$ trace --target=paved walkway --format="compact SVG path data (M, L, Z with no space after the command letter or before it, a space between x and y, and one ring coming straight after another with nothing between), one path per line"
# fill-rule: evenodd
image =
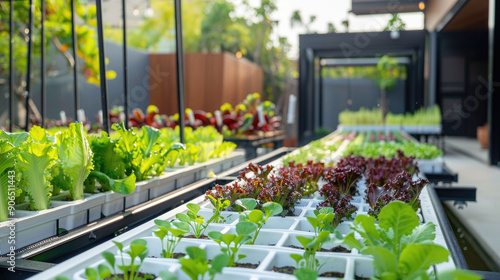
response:
M447 140L446 147L446 153L444 157L445 163L453 172L458 173L458 181L457 186L472 186L477 187L477 203L469 203L465 209L459 210L450 201L449 206L455 214L469 230L473 234L477 237L478 242L483 246L494 259L497 264L500 264L500 168L487 165L483 159L463 154L456 151ZM473 149L472 142L460 140L454 141L452 145L458 143L468 143L471 152Z
M446 150L453 150L469 156L485 163L488 163L488 149L481 149L480 143L476 139L463 137L454 137L446 136L445 141L445 146Z

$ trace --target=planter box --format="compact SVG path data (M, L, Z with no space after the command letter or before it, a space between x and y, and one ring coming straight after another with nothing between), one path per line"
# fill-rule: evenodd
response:
M417 159L418 165L421 172L426 173L442 173L443 171L443 166L444 162L442 157L438 157L440 158L432 159Z
M16 216L20 218L15 219L15 225L16 241L15 245L16 249L19 249L56 235L57 233L57 220L61 219L67 215L70 207L69 205L61 206L39 211L34 211L16 210ZM8 237L10 233L11 222L4 222L0 224L0 253L3 254L7 253L11 245L8 242Z
M102 203L104 203L105 195L103 194L84 194L84 199L76 201L60 201L57 199L63 199L69 196L67 194L63 194L52 198L52 204L54 207L65 206L68 208L66 216L59 219L59 227L67 230L71 230L97 220L101 218Z
M441 134L442 130L442 126L440 125L402 125L402 130L410 134Z

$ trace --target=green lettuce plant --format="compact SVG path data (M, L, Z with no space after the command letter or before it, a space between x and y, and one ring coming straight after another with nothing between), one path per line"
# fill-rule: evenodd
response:
M379 222L376 226L374 217L362 215L356 217L351 228L355 230L343 237L336 231L336 240L340 240L351 248L359 250L361 254L374 256L374 273L371 279L429 279L428 269L433 265L448 261L449 252L443 247L434 243L435 233L435 225L431 222L421 225L418 217L414 210L406 203L399 201L394 201L383 207L378 216ZM362 237L362 241L357 240L354 236L355 231Z
M205 197L207 197L214 208L213 210L213 214L210 220L214 223L223 223L225 222L225 218L221 216L221 212L226 209L230 206L230 200L222 198L215 198L211 195L210 194Z
M182 213L178 213L176 216L177 219L188 224L191 229L193 234L196 238L200 238L203 234L208 226L210 221L206 223L205 224L204 217L197 214L200 210L200 206L196 204L192 203L188 203L187 206L188 210L186 214Z
M238 251L242 245L246 243L251 240L254 233L257 229L257 225L251 222L239 222L236 226L236 234L229 234L231 233L222 234L221 232L215 231L209 232L207 235L221 247L221 252L228 256L229 261L228 266L231 267L235 266L236 262L246 257L246 255L238 254Z
M213 280L217 274L221 274L224 267L228 267L229 261L227 254L220 254L214 257L209 264L205 251L197 247L187 247L186 249L187 257L179 260L181 265L181 269L187 274L190 279L195 280L204 280L207 275L209 280Z
M171 223L167 221L159 220L154 221L157 226L159 230L152 232L161 240L162 248L162 258L173 258L174 251L177 246L182 239L183 235L189 232L189 224L185 222L173 222ZM166 246L164 245L166 240Z
M330 207L324 207L319 210L314 210L315 217L309 217L311 216L306 217L309 223L310 223L314 230L315 236L318 236L320 232L325 231L332 233L333 233L335 229L333 225L334 218L335 216L334 209Z
M318 273L319 269L325 264L320 264L316 257L316 253L326 242L330 240L329 236L330 232L326 231L322 231L317 235L312 238L308 238L303 236L296 236L297 240L300 242L304 249L304 253L302 255L298 254L290 254L290 257L295 260L297 264L297 268L306 269L313 272Z
M241 213L239 218L240 222L250 222L254 223L257 227L252 239L247 244L254 244L259 234L261 229L267 221L269 217L282 213L283 209L281 205L275 202L268 202L262 205L263 211L258 209L254 209L257 203L254 199L244 199L240 200L236 200L236 204L244 207L246 211Z
M35 126L30 130L30 134L26 141L22 143L16 162L21 174L20 186L30 199L30 210L36 211L50 208L50 199L52 188L51 181L54 170L51 169L58 162L58 150L56 146L56 138L51 136L42 128Z
M93 168L92 158L93 154L88 141L86 130L82 123L71 123L67 129L56 134L58 150L58 158L59 160L56 168L58 168L58 175L53 178L52 184L64 190L69 191L70 199L75 200L83 199L84 187L84 182Z

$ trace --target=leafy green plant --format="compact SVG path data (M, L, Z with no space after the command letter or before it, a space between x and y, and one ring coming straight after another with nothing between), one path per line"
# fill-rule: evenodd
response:
M20 186L26 193L30 200L30 210L36 211L50 208L50 199L52 188L50 182L52 178L54 170L52 168L57 162L57 157L56 138L51 136L42 128L35 126L30 130L30 134L26 141L22 143L17 159L17 165L22 176L20 182Z
M114 254L110 252L104 252L101 254L109 266L102 264L98 266L97 270L92 268L86 268L85 273L88 280L109 279L138 280L146 280L153 279L152 275L146 275L143 277L139 277L139 271L142 264L148 253L147 244L145 240L141 239L138 239L131 242L129 250L124 252L123 249L123 244L115 241L113 241L119 250L121 258L121 264L117 264ZM125 265L124 254L127 254L131 259L129 265ZM123 275L119 279L115 265ZM135 265L136 258L139 258L139 263Z
M64 190L69 191L71 201L72 200L76 200L83 199L84 187L84 182L93 168L92 158L93 154L88 141L86 131L82 123L71 123L66 130L56 133L58 149L58 158L59 160L56 168L58 168L58 176L53 178L52 184Z
M247 244L254 244L256 240L261 229L267 221L269 217L282 213L283 209L281 205L275 202L268 202L262 205L263 211L258 209L254 209L257 204L255 200L252 202L253 199L247 199L242 202L239 200L235 203L238 204L245 208L245 212L240 213L240 222L251 222L255 224L257 228L252 239ZM240 203L237 202L240 201Z
M183 222L187 223L191 229L193 234L196 238L200 238L203 234L209 224L210 221L206 223L203 216L197 215L200 210L200 206L196 204L192 203L188 203L190 204L187 204L187 208L189 209L186 214L182 213L177 213L176 218Z
M326 231L322 231L317 235L312 238L308 238L303 236L298 236L296 237L303 247L305 251L302 255L298 254L290 254L290 257L295 260L297 264L297 268L301 268L309 270L318 273L319 269L325 264L320 264L316 257L316 253L326 242L330 240L329 236L330 232Z
M448 261L449 253L445 248L433 243L435 236L435 228L434 224L430 222L420 225L419 219L414 210L407 204L400 201L393 201L383 208L378 215L379 221L378 225L375 224L375 218L370 216L358 215L355 219L352 226L353 231L344 237L342 242L352 248L356 248L364 255L370 255L374 257L374 272L373 279L428 279L427 270L433 265ZM354 236L355 231L364 239L360 242ZM336 238L341 237L336 232Z
M315 271L305 268L299 268L294 270L293 275L299 280L316 280L318 277L318 273Z
M216 198L215 198L210 194L205 197L209 199L209 200L214 208L213 211L213 215L210 220L214 223L223 223L225 222L225 218L221 216L221 212L226 209L230 206L230 200L225 199L220 197Z
M335 216L334 209L330 207L325 207L318 210L314 210L315 217L309 217L311 216L306 217L309 223L310 223L314 230L315 236L318 236L320 232L325 231L332 233L333 233L335 228L333 224L334 218Z
M211 260L210 265L206 255L205 251L197 247L187 247L186 249L187 257L179 260L181 265L181 269L193 280L204 280L208 272L209 279L212 280L215 278L216 274L222 273L223 268L228 266L229 262L228 256L225 254L220 254L216 256Z
M221 252L227 255L229 262L228 266L230 267L234 266L236 262L246 257L246 255L238 254L238 251L243 244L245 244L252 239L252 236L257 229L257 225L251 222L239 222L236 226L236 234L229 234L231 233L222 234L221 232L213 231L208 233L208 236L214 241L221 247Z
M173 258L174 251L177 246L182 239L183 235L189 232L189 224L185 222L173 222L171 223L167 221L159 220L154 221L157 226L159 230L152 232L161 240L162 248L162 258ZM165 239L166 241L166 248L165 245Z

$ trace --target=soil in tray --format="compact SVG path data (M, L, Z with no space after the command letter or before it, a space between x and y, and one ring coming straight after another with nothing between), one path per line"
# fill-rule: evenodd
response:
M136 279L142 279L146 280L151 279L156 279L156 276L151 274L144 274L140 272L139 271L138 276ZM124 275L122 274L117 274L112 276L111 276L104 279L105 280L124 279Z
M370 280L369 276L368 278L359 276L357 275L355 275L355 280Z
M330 249L327 249L321 248L320 252L331 252L344 253L348 253L352 252L348 249L339 245ZM292 245L288 246L288 247L296 249L300 249L302 250L305 248L298 246Z
M199 239L204 239L209 240L210 238L206 235L202 234L199 238L195 238L197 237L194 235L187 235L182 238L188 238Z
M277 272L289 274L293 274L296 268L292 266L285 266L281 267L274 267L272 271ZM333 277L342 278L344 277L344 273L338 272L326 272L318 276L323 277Z
M245 263L235 263L234 267L245 268L256 269L260 263L259 261L259 264Z
M179 259L184 257L187 255L184 253L174 253L173 255L173 259ZM148 256L148 258L156 258L158 257L152 256Z

